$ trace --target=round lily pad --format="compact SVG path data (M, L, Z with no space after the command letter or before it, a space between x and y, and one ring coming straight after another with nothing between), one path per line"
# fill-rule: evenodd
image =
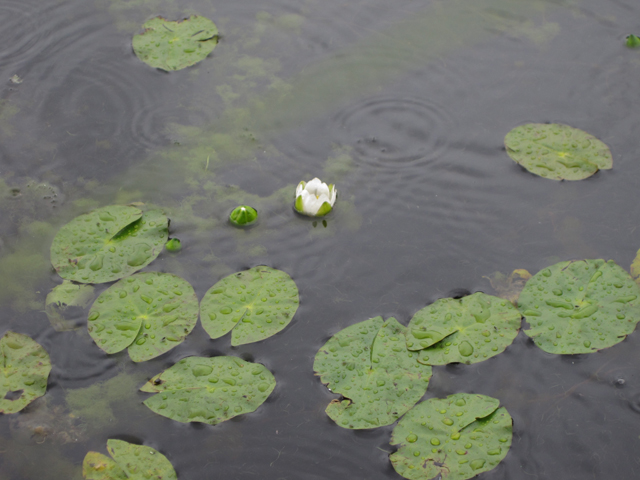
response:
M558 263L539 272L528 281L519 298L518 307L531 327L524 331L544 351L557 354L573 354L588 353L617 344L633 331L640 320L640 289L627 272L612 261L594 260L566 261Z
M298 289L294 281L285 272L264 266L259 266L227 276L218 282L206 292L201 302L201 320L204 328L211 338L219 338L232 330L231 345L236 346L259 341L274 335L283 329L291 322L299 305Z
M516 162L532 173L552 180L581 180L589 177L599 170L611 169L613 160L608 146L593 136L581 130L563 124L542 124L532 123L519 126L511 130L506 136L504 141L508 155Z
M406 328L390 317L386 322L379 316L343 329L331 338L316 354L313 368L316 373L332 392L341 394L345 399L331 401L325 412L341 427L353 429L368 429L392 424L419 401L426 392L432 369L417 362L417 353L407 350L404 336Z
M162 373L154 377L142 387L140 391L158 394L146 399L144 404L156 413L180 422L201 422L214 425L239 415L255 411L268 397L275 387L276 382L271 372L262 365L241 360L240 358L228 356L210 357L190 357L183 359Z
M400 446L398 450L390 456L393 467L402 476L411 480L428 480L436 478L451 480L465 480L492 469L506 456L512 441L512 419L506 409L499 406L499 400L487 396L459 393L441 399L433 398L418 404L402 418L392 432L391 444Z
M417 312L410 321L406 335L408 350L420 351L419 362L431 365L442 365L456 362L468 364L477 363L500 353L512 343L518 332L521 322L521 316L517 309L507 300L479 292L459 299L447 298L441 299Z
M152 67L168 71L180 70L195 64L207 57L214 49L218 41L218 29L212 21L205 17L194 15L181 21L170 21L161 17L152 18L143 25L144 32L133 37L132 43L133 49L138 58Z
M124 480L128 479L135 480L151 479L158 480L177 480L176 472L167 458L156 450L148 446L132 444L122 440L111 439L107 440L107 448L113 460L98 452L89 451L83 460L83 477L88 480Z
M80 215L64 226L57 232L51 247L51 260L54 267L61 277L81 283L105 283L125 277L148 265L161 252L168 237L168 220L164 214L158 210L143 211L133 206L109 206L94 210L86 214Z
M92 305L88 317L88 331L98 346L108 354L116 353L128 348L130 358L135 362L145 361L158 356L179 345L195 326L198 316L198 302L194 291L190 284L176 275L164 273L150 272L135 274L116 283L101 294Z
M92 300L94 295L94 286L83 284L75 284L65 279L63 283L55 287L47 296L45 302L45 311L53 327L57 331L67 331L75 328L75 323L64 318L64 312L70 307L86 308Z
M43 347L26 335L8 331L0 340L0 360L2 367L0 371L0 413L17 413L34 400L44 395L46 391L48 377L51 370L51 364L49 356Z

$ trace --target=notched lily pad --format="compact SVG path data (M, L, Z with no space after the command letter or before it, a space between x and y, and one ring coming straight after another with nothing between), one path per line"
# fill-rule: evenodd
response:
M299 305L299 296L296 284L286 272L263 266L259 266L227 276L218 282L206 292L201 302L201 321L206 332L213 338L219 338L232 330L231 345L236 346L259 341L274 335L283 329L291 322Z
M198 302L194 291L190 284L176 275L164 273L149 272L135 274L116 283L101 294L92 305L88 317L88 331L98 346L108 354L116 353L128 348L130 358L135 362L145 361L158 356L179 345L195 326L198 316Z
M137 57L152 67L168 71L179 70L195 64L207 57L213 50L218 42L218 29L212 21L205 17L194 15L181 21L170 21L161 17L152 18L143 25L144 32L133 37L132 43L133 49Z
M107 206L79 216L64 226L57 232L51 247L51 260L54 267L61 277L81 283L105 283L125 277L148 265L161 252L168 237L168 218L158 210L143 211L133 206Z
M520 295L518 307L529 324L531 329L523 331L541 348L547 352L558 354L573 354L588 353L617 344L633 331L640 320L640 289L627 272L612 261L598 259L560 262L539 272L530 279Z
M51 370L50 357L43 347L26 335L8 331L0 340L0 351L2 368L0 372L0 413L17 413L34 400L44 395L46 391L48 377Z
M164 480L177 480L176 472L167 458L155 449L142 445L135 445L121 440L109 439L106 444L112 459L100 453L91 451L85 456L83 463L83 477L88 480L141 480L145 479Z
M449 396L444 399L430 399L417 405L402 418L392 432L391 444L400 446L398 450L390 456L393 467L400 475L411 480L428 480L436 478L451 480L465 480L492 469L506 456L512 441L512 418L504 407L499 408L499 400L487 396L460 393Z
M470 364L485 360L502 352L512 343L518 332L521 322L521 316L517 309L507 300L479 292L460 299L443 298L417 312L410 321L406 334L407 348L413 351L420 351L419 362L430 365L442 365L456 362Z
M406 328L390 317L386 322L379 316L343 329L331 338L317 353L314 362L314 370L321 380L332 392L340 394L345 398L341 401L333 400L327 408L326 413L341 427L353 429L369 429L391 424L416 404L425 393L432 373L431 367L417 363L417 354L407 350L404 337Z
M514 128L506 136L504 141L508 155L517 163L536 175L555 180L581 180L589 177L599 170L611 169L613 160L608 146L593 136L581 130L563 124L543 124L531 123Z
M271 372L262 365L244 361L237 357L221 356L212 358L200 357L190 357L183 359L162 373L154 377L142 387L140 391L158 394L145 400L144 404L156 413L180 422L201 422L214 425L239 415L255 411L268 397L275 387L276 382Z
M57 331L68 331L74 329L77 325L72 321L66 319L64 315L69 307L86 308L92 300L94 295L94 286L83 284L75 284L65 279L63 283L55 287L47 296L45 302L45 311L53 327Z

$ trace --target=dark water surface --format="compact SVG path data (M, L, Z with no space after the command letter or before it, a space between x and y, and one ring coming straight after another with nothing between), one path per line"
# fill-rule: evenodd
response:
M627 270L640 246L638 187L640 146L640 53L623 47L626 34L639 33L640 5L634 0L423 0L192 1L114 0L2 0L0 14L0 334L9 329L30 335L49 351L53 365L47 395L20 413L0 416L0 480L80 479L83 456L90 450L105 452L106 439L117 438L153 446L170 458L181 480L218 478L243 480L400 479L389 463L391 426L368 431L349 431L336 426L323 412L333 395L312 375L313 356L328 338L342 328L376 315L393 316L405 325L417 310L443 296L479 291L495 293L485 276L522 267L533 273L556 261L580 258L611 258ZM301 305L290 327L265 341L232 349L228 336L211 341L199 324L181 346L152 361L134 365L125 353L107 356L87 336L85 310L69 312L77 330L55 332L43 311L46 294L61 280L50 268L48 249L57 229L73 217L99 206L136 201L162 205L171 219L171 235L183 240L180 254L164 253L145 270L176 273L192 283L199 297L226 274L263 263L287 271L300 287ZM436 367L425 399L464 391L498 397L514 419L513 446L504 461L482 479L635 479L640 465L640 335L636 332L616 346L590 355L562 356L543 353L521 332L506 352L477 365ZM177 423L148 411L138 390L147 379L189 355L236 355L266 365L276 376L277 389L258 411L215 426ZM559 122L586 130L611 146L615 168L579 182L555 182L532 176L509 159L502 146L505 133L525 122ZM134 56L129 41L146 19L161 14L174 20L197 12L215 20L223 37L211 56L194 67L169 74L149 68ZM337 184L341 196L325 227L294 215L291 207L296 183L316 176ZM224 222L231 208L240 203L255 205L262 215L258 227L237 231Z

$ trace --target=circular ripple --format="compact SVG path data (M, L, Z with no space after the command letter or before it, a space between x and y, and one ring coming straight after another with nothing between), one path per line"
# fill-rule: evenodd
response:
M417 97L397 97L380 96L367 99L341 112L333 123L339 127L339 140L341 144L351 146L356 157L368 163L384 166L414 165L431 161L439 157L446 149L448 127L452 122L444 110L436 104Z

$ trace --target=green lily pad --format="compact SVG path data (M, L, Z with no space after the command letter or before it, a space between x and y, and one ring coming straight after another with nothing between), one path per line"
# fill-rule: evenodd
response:
M502 352L512 343L518 332L521 322L521 316L517 309L507 300L479 292L459 299L443 298L417 312L410 321L406 335L408 350L420 351L419 362L430 365L443 365L456 362L470 364L485 360Z
M418 404L402 418L392 432L391 444L400 446L398 450L390 456L393 467L402 476L411 480L429 480L437 477L449 480L465 480L492 469L506 456L512 441L512 418L504 407L499 408L499 400L487 396L459 393L440 399L433 398Z
M239 415L255 411L269 396L277 384L271 372L262 365L241 360L240 358L228 356L210 357L187 357L155 377L142 387L140 391L158 394L147 399L144 404L156 413L180 422L201 422L214 425Z
M227 276L218 282L206 292L201 302L201 319L204 329L213 339L218 338L232 330L231 345L236 346L259 341L274 335L283 329L291 322L299 305L298 289L294 281L285 272L264 266L259 266Z
M161 252L168 237L168 221L165 215L158 210L143 211L133 206L109 206L94 210L86 214L80 215L64 226L57 232L51 247L51 260L54 267L61 277L81 283L105 283L125 277L148 265Z
M392 424L419 401L426 392L432 369L417 362L417 354L407 350L404 337L406 328L390 317L386 322L379 316L343 329L331 338L316 354L313 368L316 373L332 392L340 394L345 398L341 401L334 400L328 406L325 413L341 427L353 429L368 429Z
M76 307L83 308L87 307L93 298L94 292L94 286L83 284L78 285L66 280L63 283L55 287L47 296L45 302L45 311L53 327L57 331L67 331L75 328L75 323L64 318L64 313L68 307Z
M544 351L556 354L573 354L588 353L617 344L633 331L640 320L640 289L627 272L612 261L594 260L566 261L558 263L539 272L528 281L519 298L518 307L531 327L524 331Z
M17 413L34 400L44 395L46 391L48 377L51 370L51 364L49 356L43 347L26 335L8 331L0 340L1 367L0 372L0 413Z
M155 449L142 445L135 445L121 440L109 439L106 444L112 459L100 453L91 451L85 456L83 463L83 477L88 480L144 480L148 479L161 480L177 480L176 472L167 458Z
M606 144L584 131L563 124L539 124L531 123L514 128L506 136L504 141L508 155L516 162L532 173L552 180L581 180L589 177L599 170L611 169L613 160L609 149Z
M153 18L143 25L144 32L133 37L132 43L133 49L138 58L152 67L168 71L180 70L200 62L210 54L218 43L218 29L212 21L205 17L194 15L181 21L170 21L160 17Z
M116 283L101 294L93 304L88 316L88 331L98 346L108 354L116 353L128 348L130 358L135 362L142 362L158 356L179 345L195 326L198 316L198 302L194 291L190 284L176 275L166 273L149 272L135 274Z

